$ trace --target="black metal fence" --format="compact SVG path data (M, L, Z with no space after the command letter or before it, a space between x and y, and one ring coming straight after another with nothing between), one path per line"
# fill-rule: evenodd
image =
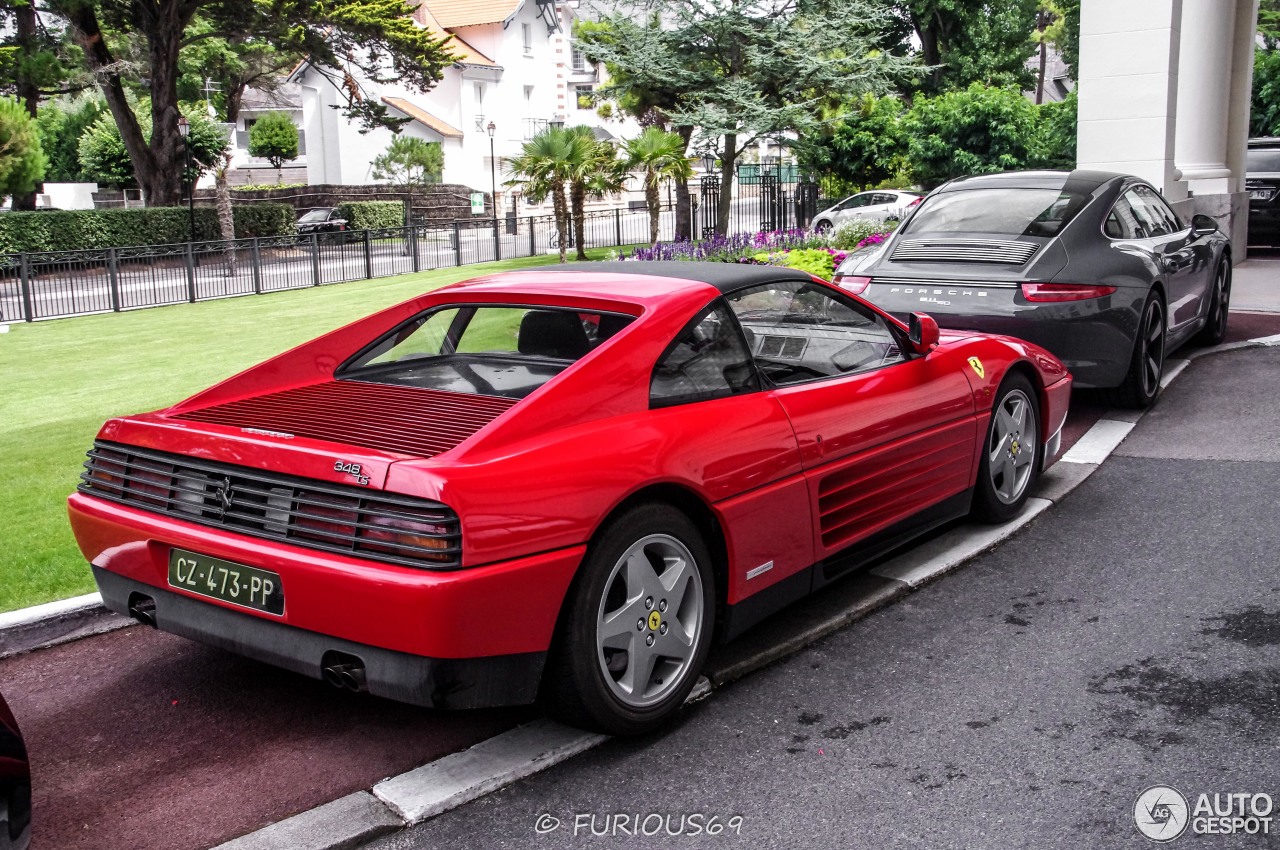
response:
M441 225L104 249L0 255L0 322L33 321L303 288L506 259L558 253L558 237L552 216L509 216L504 219L470 220ZM762 184L758 195L733 200L729 232L754 232L806 225L814 213L805 207L804 183L789 194ZM587 213L584 228L587 248L648 244L650 237L650 219L647 210L614 209ZM715 212L718 195L710 196L706 189L691 198L694 239L715 233ZM675 211L667 206L659 215L659 240L672 241L675 230Z

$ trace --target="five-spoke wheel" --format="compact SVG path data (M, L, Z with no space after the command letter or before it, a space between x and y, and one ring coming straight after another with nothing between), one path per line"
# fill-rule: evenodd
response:
M571 724L615 734L635 734L653 728L677 710L692 689L709 649L715 614L715 580L709 552L700 530L685 514L668 504L648 503L631 508L610 521L592 543L575 584L543 677L541 700L550 714Z
M1039 416L1035 390L1025 376L1015 373L1006 378L999 389L989 425L975 490L973 513L979 519L998 522L1013 518L1023 506L1040 467Z

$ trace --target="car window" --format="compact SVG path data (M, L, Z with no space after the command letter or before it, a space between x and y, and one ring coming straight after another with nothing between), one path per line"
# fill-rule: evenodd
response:
M326 221L329 215L332 210L328 209L313 209L305 214L299 219L299 223L321 222Z
M1143 199L1143 203L1163 222L1169 233L1180 231L1184 226L1178 216L1159 194L1149 187L1140 185L1134 187L1134 191Z
M874 196L874 205L892 205L898 203L898 198L895 194L879 193Z
M739 327L727 307L718 299L710 305L682 332L659 360L652 374L650 392L651 405L657 407L719 398L759 389L759 380Z
M974 231L1010 235L1053 236L1069 223L1088 201L1088 195L1078 192L1055 189L1008 188L987 188L949 191L931 196L921 204L906 226L905 233Z
M1280 172L1280 149L1272 148L1251 148L1246 153L1246 173L1271 173Z
M1126 199L1122 197L1113 206L1104 223L1104 235L1114 239L1133 239L1144 238L1144 234L1133 210Z
M628 325L634 317L611 313L584 313L572 309L518 305L465 305L437 308L420 315L374 342L337 371L339 378L397 384L466 393L520 398L537 388Z
M863 193L846 199L839 204L838 209L843 210L866 206L871 203L872 195L867 193Z
M1140 238L1169 235L1181 229L1176 219L1154 192L1143 186L1136 186L1124 193L1124 199L1129 205L1140 228Z
M786 385L873 369L903 360L903 353L896 337L885 320L873 311L852 301L846 301L825 287L802 281L787 281L740 290L725 297L747 336L750 349L761 372L775 385Z

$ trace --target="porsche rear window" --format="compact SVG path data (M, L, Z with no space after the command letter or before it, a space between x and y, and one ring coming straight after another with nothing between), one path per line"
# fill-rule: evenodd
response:
M1085 194L1057 189L1011 188L991 188L945 192L926 199L906 226L904 233L977 232L1016 236L1053 236L1075 216L1089 199Z
M633 322L633 317L614 313L592 313L559 308L512 305L463 305L429 310L374 342L337 372L338 378L521 399Z

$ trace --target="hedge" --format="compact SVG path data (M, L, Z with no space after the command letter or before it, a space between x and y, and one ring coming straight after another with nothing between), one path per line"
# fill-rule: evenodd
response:
M26 252L59 251L187 242L190 233L189 210L182 207L153 207L147 208L33 212L11 212L0 215L0 254ZM234 207L236 235L241 238L296 234L296 215L290 204L258 203ZM197 241L221 239L216 209L209 207L195 208L195 237Z
M395 228L404 226L404 203L399 201L362 201L358 202L345 202L338 205L339 215L346 220L348 229L358 230L382 228Z

